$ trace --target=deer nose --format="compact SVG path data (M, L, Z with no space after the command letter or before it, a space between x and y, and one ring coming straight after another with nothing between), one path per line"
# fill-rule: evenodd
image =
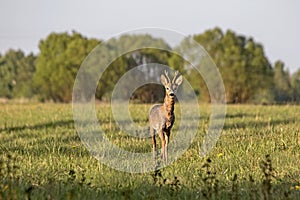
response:
M174 93L172 93L168 94L172 97L174 96Z

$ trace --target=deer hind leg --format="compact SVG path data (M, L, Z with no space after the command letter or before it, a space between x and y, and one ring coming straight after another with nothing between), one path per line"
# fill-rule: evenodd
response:
M153 153L153 159L156 160L156 154L157 156L156 147L156 142L155 133L154 129L150 126L150 134L152 138Z

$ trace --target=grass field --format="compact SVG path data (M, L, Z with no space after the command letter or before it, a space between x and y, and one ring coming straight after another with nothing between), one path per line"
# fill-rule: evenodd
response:
M207 105L201 106L201 114L200 127L190 148L175 162L171 165L158 171L139 174L133 174L114 170L97 161L89 152L82 143L74 127L71 104L42 104L26 105L0 104L0 199L300 199L300 106L273 106L231 105L227 106L227 114L224 128L215 148L204 158L199 156L200 147L209 121L209 110ZM98 117L102 127L109 133L113 142L123 148L129 148L141 152L151 152L151 139L137 140L122 135L110 117L110 107L105 104L96 105ZM150 105L133 105L131 114L134 119L143 125L147 124L147 115Z

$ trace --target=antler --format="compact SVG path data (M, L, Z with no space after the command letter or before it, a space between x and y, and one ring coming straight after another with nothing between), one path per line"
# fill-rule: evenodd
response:
M165 75L168 80L169 83L171 83L170 79L168 75L168 71L167 70L163 71L165 72Z
M172 82L174 84L176 79L179 74L179 72L177 71L175 71L175 74L173 79Z

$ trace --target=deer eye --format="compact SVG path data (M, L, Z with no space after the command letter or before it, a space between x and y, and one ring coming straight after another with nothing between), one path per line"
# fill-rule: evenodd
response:
M166 90L169 90L169 87L166 87Z

